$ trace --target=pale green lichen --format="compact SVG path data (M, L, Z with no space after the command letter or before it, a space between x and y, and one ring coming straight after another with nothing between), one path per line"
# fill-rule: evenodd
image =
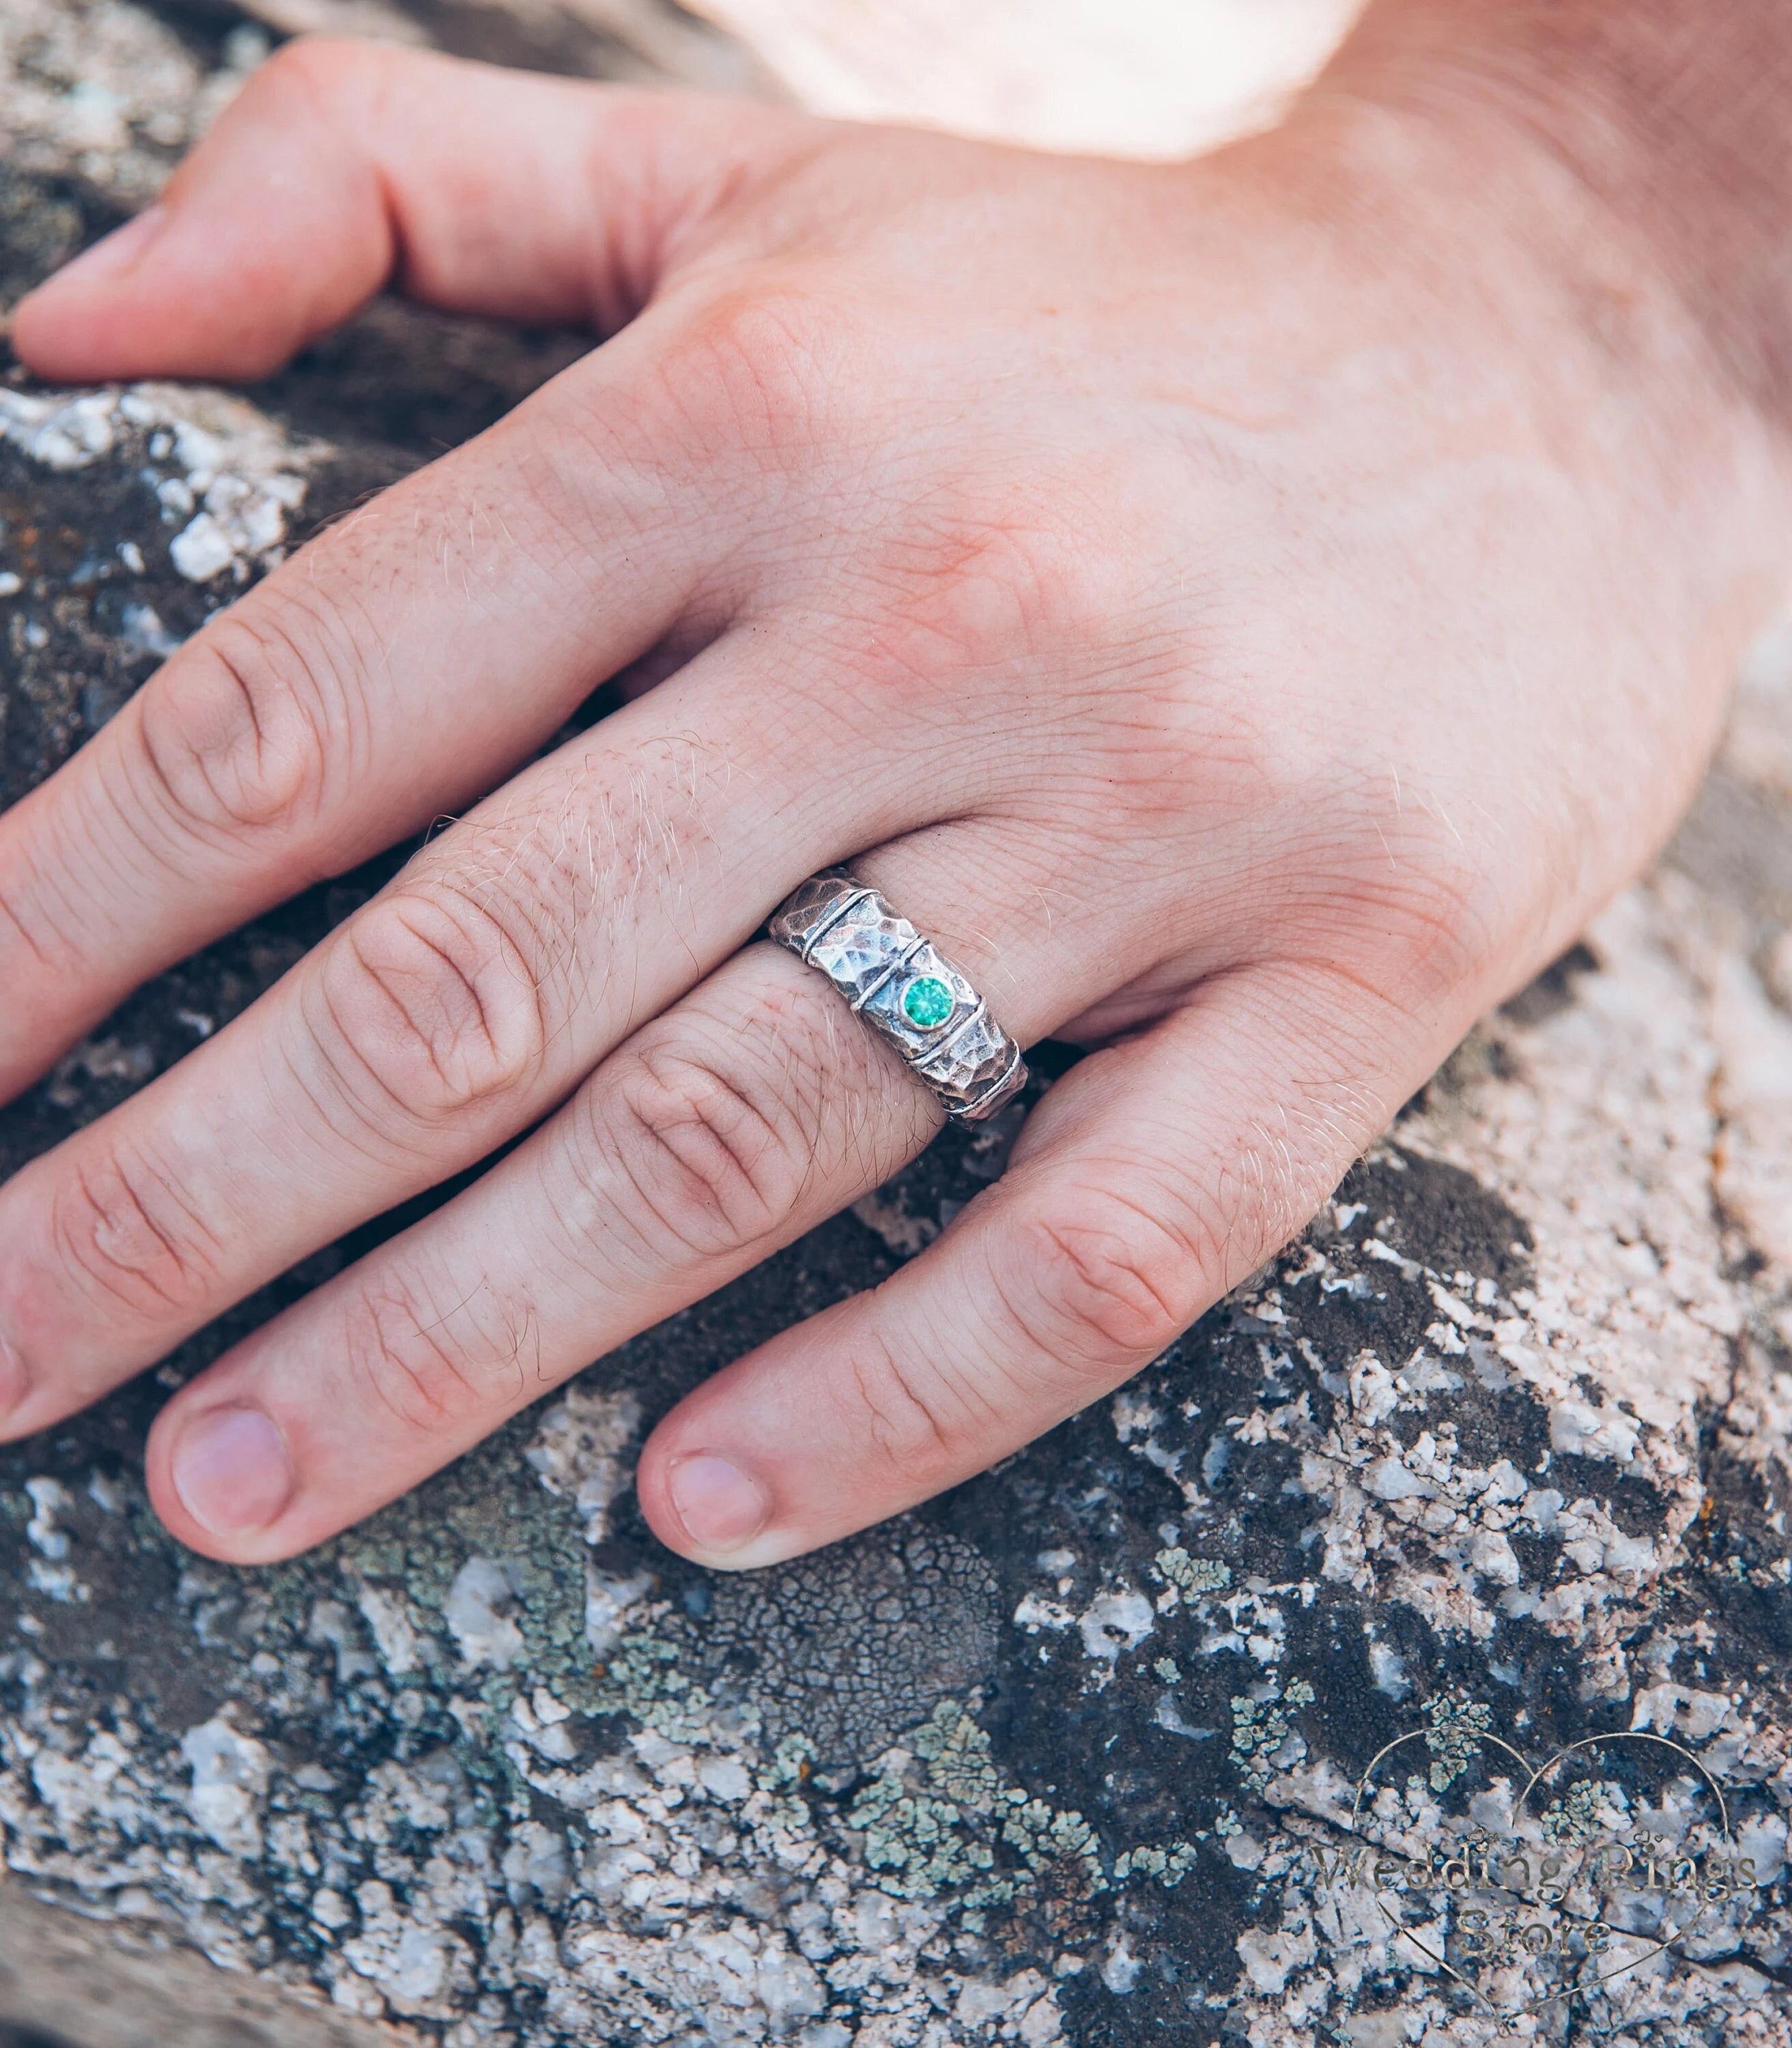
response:
M1262 1697L1254 1694L1235 1694L1231 1700L1233 1728L1231 1751L1232 1760L1249 1789L1259 1793L1266 1790L1276 1771L1275 1755L1294 1732L1285 1708L1312 1704L1316 1697L1313 1685L1305 1679L1295 1678L1282 1693L1271 1681L1263 1690Z
M904 1899L932 1899L952 1887L968 1886L994 1867L993 1848L967 1828L965 1814L950 1801L909 1791L898 1772L882 1773L858 1796L850 1813L851 1825L864 1831L866 1865L883 1874L881 1888ZM992 1903L1012 1895L1012 1883L998 1883L967 1897L966 1904Z
M1037 1875L1052 1864L1073 1860L1081 1864L1091 1891L1106 1889L1107 1880L1104 1872L1099 1840L1092 1825L1076 1811L1056 1809L1048 1803L1010 1788L1003 1796L1010 1808L1003 1821L1002 1838L1019 1851L1030 1871Z
M989 1736L957 1702L942 1701L925 1724L909 1737L909 1747L926 1764L930 1780L944 1796L975 1813L991 1812L1005 1790L1001 1773L994 1761Z
M1076 1863L1090 1891L1108 1886L1096 1832L1080 1812L1057 1808L1009 1782L992 1755L990 1736L958 1701L943 1701L853 1802L848 1824L864 1833L866 1864L880 1872L882 1887L900 1898L933 1899L957 1890L956 1905L969 1925L979 1925L984 1909L1017 1901L1049 1868ZM997 1869L998 1843L1016 1852L1021 1868L1004 1872Z
M1181 1673L1177 1661L1173 1658L1166 1656L1156 1658L1153 1667L1156 1675L1167 1684L1174 1685L1181 1681Z
M1166 1890L1173 1890L1196 1866L1199 1854L1196 1843L1179 1840L1164 1847L1146 1845L1124 1852L1115 1863L1114 1875L1118 1883L1135 1876L1154 1879Z
M1425 1711L1430 1725L1425 1732L1425 1742L1433 1757L1428 1776L1433 1791L1444 1791L1467 1771L1479 1753L1491 1721L1491 1709L1485 1703L1440 1695L1427 1702Z
M814 1744L804 1734L794 1733L785 1736L777 1744L764 1777L768 1787L781 1790L795 1787L805 1782L812 1770L816 1753Z
M1601 1798L1598 1786L1590 1781L1584 1781L1573 1788L1565 1798L1553 1799L1542 1815L1541 1825L1545 1840L1553 1845L1590 1841L1602 1832Z
M1183 1547L1173 1547L1158 1550L1154 1561L1161 1576L1189 1599L1228 1588L1232 1584L1232 1569L1220 1560L1193 1556Z
M961 1705L947 1701L908 1740L906 1757L899 1752L859 1794L849 1813L851 1825L864 1831L866 1863L882 1873L882 1887L902 1899L934 1899L961 1887L953 1907L966 1926L980 1929L987 1908L1022 1901L1048 1871L1075 1866L1088 1894L1102 1892L1131 1876L1149 1878L1173 1889L1194 1866L1198 1848L1190 1841L1141 1846L1124 1851L1109 1875L1096 1830L1080 1812L1057 1807L1010 1782L993 1757L989 1735ZM998 1844L1015 1852L1020 1867L1004 1871L997 1866Z
M626 1636L609 1659L590 1710L599 1713L623 1713L669 1740L691 1744L704 1742L712 1722L716 1703L681 1667L682 1652L679 1644L646 1631Z

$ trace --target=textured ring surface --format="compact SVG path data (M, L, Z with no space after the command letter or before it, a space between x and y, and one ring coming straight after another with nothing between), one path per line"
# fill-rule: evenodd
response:
M1027 1074L1019 1046L1003 1032L971 983L877 892L842 869L813 876L792 894L770 919L771 939L828 977L855 1010L891 1044L956 1119L976 1122L992 1115L1022 1087Z

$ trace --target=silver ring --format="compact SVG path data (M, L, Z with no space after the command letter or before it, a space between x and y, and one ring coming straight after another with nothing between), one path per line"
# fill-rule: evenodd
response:
M993 1115L1021 1088L1028 1076L1019 1046L1004 1033L972 983L878 892L843 870L829 870L809 879L785 902L769 922L770 938L828 977L853 1010L888 1041L956 1119L976 1123Z

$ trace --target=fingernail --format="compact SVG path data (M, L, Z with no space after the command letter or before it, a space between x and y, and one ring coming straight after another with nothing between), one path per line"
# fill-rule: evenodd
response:
M117 281L142 262L171 218L169 208L158 202L95 242L56 273L50 282L58 284L74 279L86 285L103 284Z
M4 1336L0 1336L0 1424L23 1403L29 1390L29 1382L23 1361Z
M293 1490L293 1472L284 1440L271 1419L258 1410L240 1408L214 1410L188 1425L173 1455L172 1476L175 1491L189 1515L214 1536L230 1537L255 1534L268 1527L285 1509Z
M724 1457L700 1453L679 1459L671 1467L667 1482L672 1500L683 1526L694 1544L704 1550L726 1552L741 1548L760 1532L770 1515L770 1496L759 1481Z

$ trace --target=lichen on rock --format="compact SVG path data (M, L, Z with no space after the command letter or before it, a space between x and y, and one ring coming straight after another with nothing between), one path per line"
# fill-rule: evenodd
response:
M951 1132L871 1201L605 1360L414 1494L305 1559L236 1573L181 1554L149 1515L141 1478L144 1428L165 1389L359 1249L327 1249L91 1413L0 1456L0 2013L45 2027L54 1957L60 2031L81 2048L108 1995L201 1981L298 2042L557 2048L571 2041L917 2048L982 2042L1483 2044L1488 2015L1436 1961L1464 1962L1460 1905L1425 1891L1397 1939L1357 1856L1464 1856L1483 1838L1552 1848L1605 1824L1617 1794L1688 1844L1715 1826L1701 1770L1724 1785L1729 1831L1762 1879L1657 1959L1581 1996L1573 2023L1631 2042L1792 2042L1785 1841L1792 1802L1792 1270L1782 1158L1792 1001L1792 665L1783 645L1751 665L1717 782L1655 877L1612 907L1570 956L1477 1030L1301 1237L1118 1395L914 1515L766 1573L708 1574L653 1543L629 1484L644 1434L679 1394L785 1323L888 1276L1001 1169L1025 1105L991 1132ZM386 307L249 397L150 387L70 394L0 380L0 795L11 802L64 761L184 638L320 522L483 423L580 345L559 336L500 338ZM27 142L0 172L0 298L142 196L245 64L115 0L25 1L0 25L0 91ZM226 1022L382 882L390 860L308 894L145 989L0 1119L7 1171L124 1098ZM1647 1784L1622 1761L1522 1803L1519 1767L1617 1734L1674 1742L1690 1761ZM67 104L87 64L139 66L115 107ZM1505 1972L1521 1991L1554 1966L1526 1957Z

